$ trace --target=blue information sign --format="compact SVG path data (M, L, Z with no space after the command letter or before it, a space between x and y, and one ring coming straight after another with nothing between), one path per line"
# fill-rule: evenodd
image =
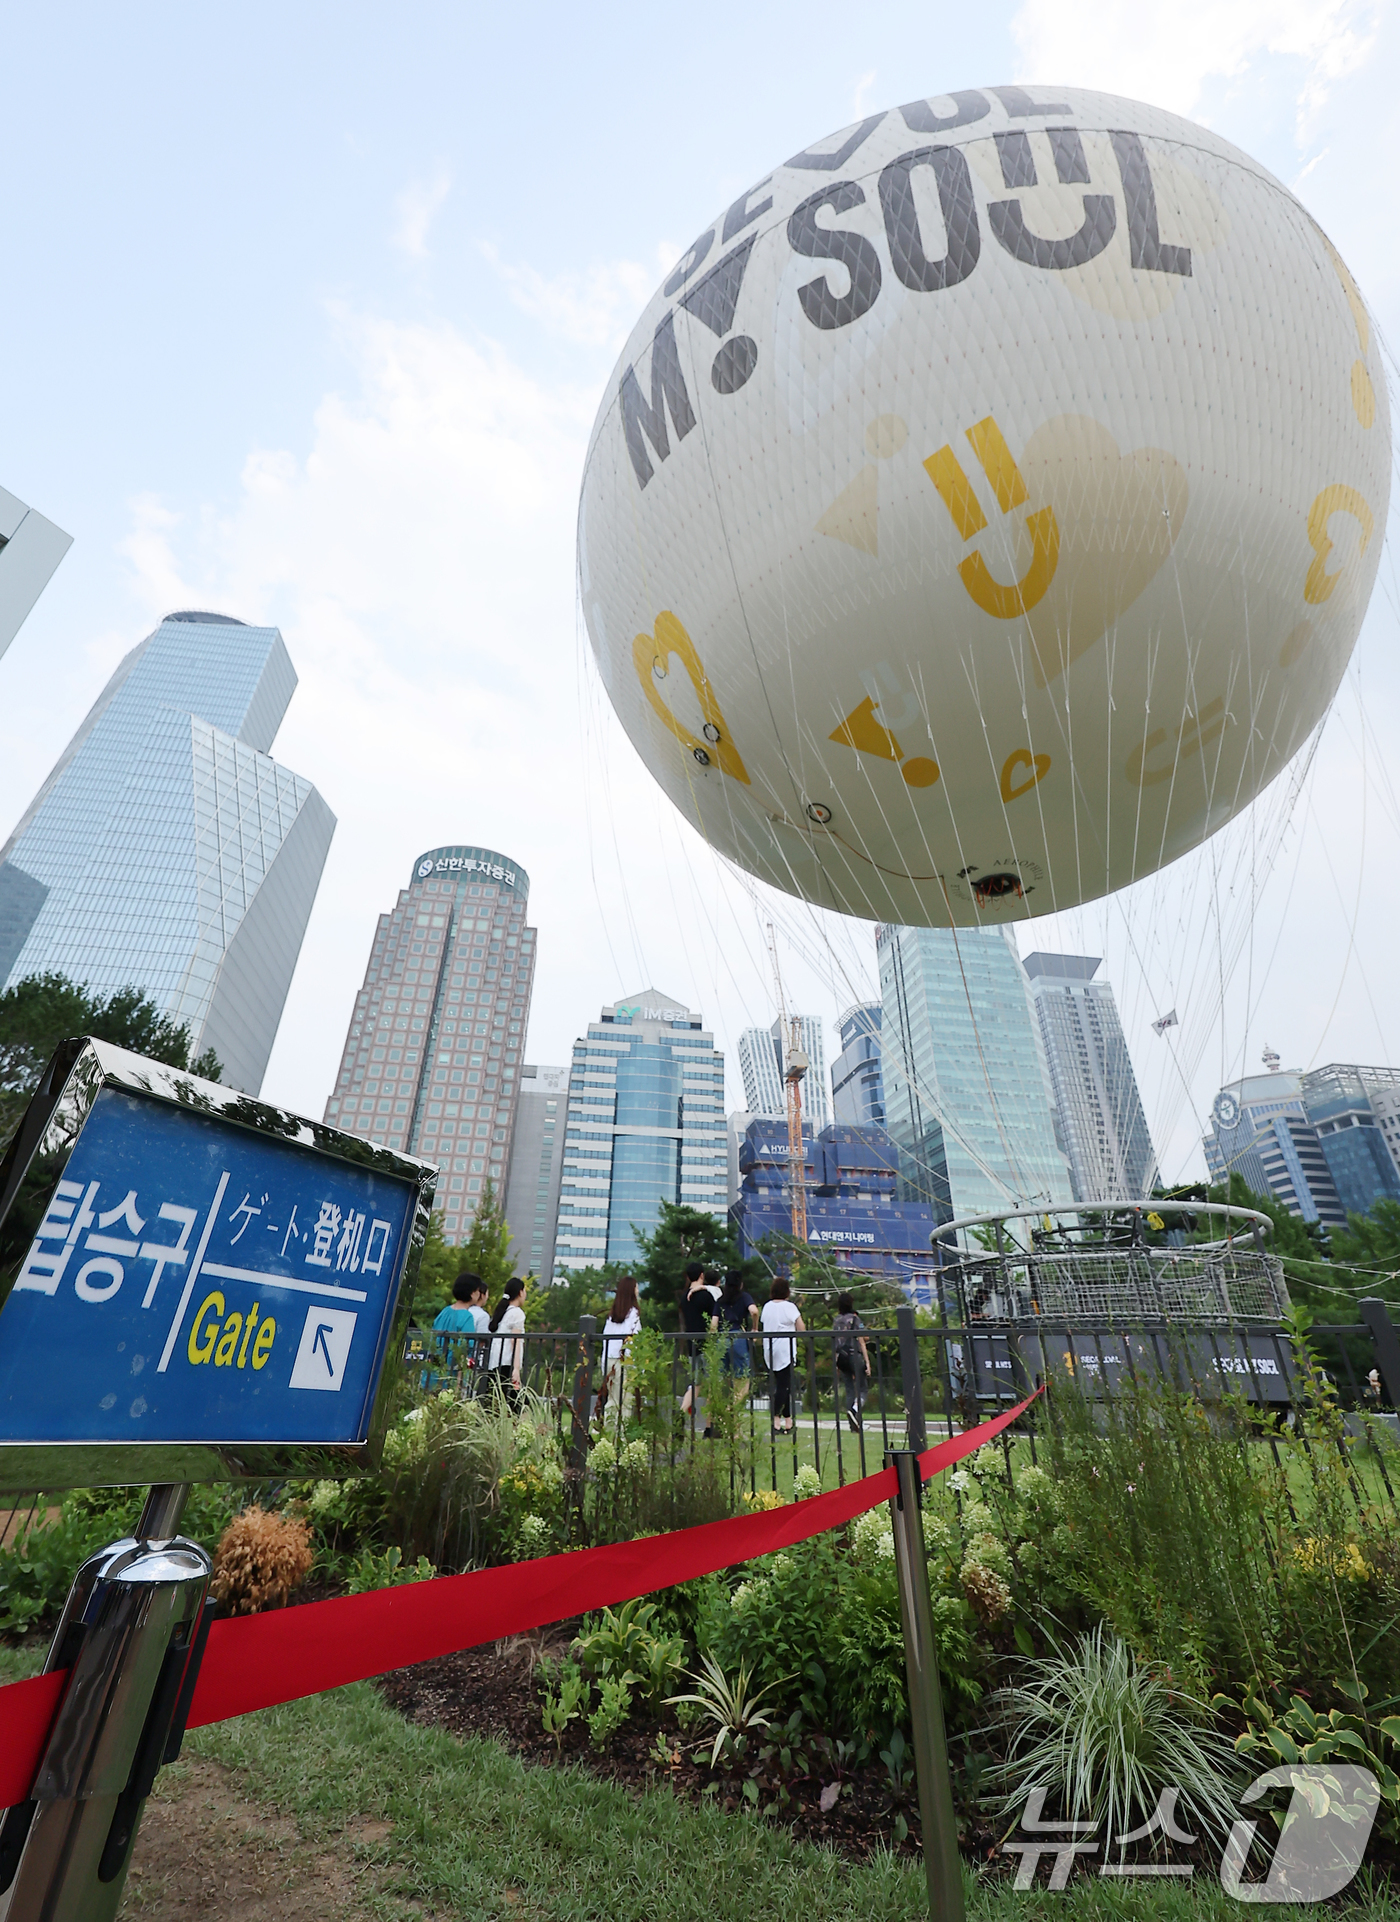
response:
M357 1446L365 1444L421 1196L412 1164L368 1165L235 1122L195 1104L181 1105L107 1080L91 1100L0 1310L0 1447L64 1444Z

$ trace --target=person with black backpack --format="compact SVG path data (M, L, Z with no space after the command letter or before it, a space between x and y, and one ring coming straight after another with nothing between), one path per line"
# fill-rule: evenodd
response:
M853 1431L859 1433L862 1429L861 1408L868 1392L869 1358L863 1331L864 1325L856 1310L852 1294L844 1293L838 1297L838 1312L833 1324L835 1336L835 1366L845 1391L848 1422Z

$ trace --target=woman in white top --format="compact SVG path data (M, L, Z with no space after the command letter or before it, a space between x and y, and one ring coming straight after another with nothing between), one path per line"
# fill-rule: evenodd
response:
M601 1420L605 1402L620 1408L631 1338L641 1326L635 1277L625 1276L619 1280L612 1308L603 1328L602 1351L602 1380L595 1403L595 1420Z
M773 1283L760 1315L760 1325L764 1333L765 1356L770 1372L770 1406L774 1430L789 1432L793 1428L792 1405L792 1378L797 1346L790 1336L804 1330L804 1324L795 1303L791 1302L789 1281L779 1276Z
M506 1286L502 1296L490 1318L489 1329L493 1336L488 1357L488 1370L512 1409L518 1408L521 1388L521 1370L524 1358L524 1340L514 1338L524 1335L525 1319L522 1302L525 1284L518 1278L513 1278Z

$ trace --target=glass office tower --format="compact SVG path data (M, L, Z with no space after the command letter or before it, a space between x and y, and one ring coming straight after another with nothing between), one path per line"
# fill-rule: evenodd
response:
M494 850L458 844L430 850L414 862L409 883L390 912L381 915L325 1119L350 1132L434 1160L443 1169L436 1196L448 1242L464 1239L487 1180L502 1203L516 1120L521 1059L532 991L536 930L524 925L530 878L515 862Z
M72 543L70 536L0 486L0 656L5 652Z
M879 1003L855 1004L838 1018L837 1026L842 1048L832 1067L833 1110L836 1122L843 1125L885 1127L886 1116L882 1067L882 1010Z
M661 1201L683 1203L722 1218L727 1208L728 1154L725 1128L723 1060L697 1014L650 990L607 1008L575 1045L569 1081L568 1116L555 1247L555 1269L567 1270L608 1261L631 1264L639 1257L635 1230L651 1231L659 1218Z
M1058 1137L1069 1163L1075 1201L1124 1201L1149 1197L1158 1181L1158 1165L1136 1079L1110 983L1094 980L1101 958L1036 952L1025 958L1024 966L1040 1028L1053 1093Z
M1046 1063L1014 935L1009 928L958 930L884 926L877 929L887 1127L900 1148L903 1191L908 1199L926 1199L944 1211L943 1220L1073 1199L1068 1169L1055 1138Z
M171 615L122 661L0 853L0 987L40 972L57 971L103 995L134 984L191 1033L193 1055L213 1048L228 1085L258 1093L336 822L313 785L270 760L268 752L297 683L279 630L247 625L224 615L189 612Z
M1237 1172L1255 1194L1271 1195L1304 1221L1320 1220L1329 1226L1345 1226L1350 1213L1366 1214L1379 1199L1400 1199L1400 1117L1400 1070L1335 1063L1309 1072L1281 1071L1278 1056L1265 1049L1267 1072L1227 1084L1216 1096L1212 1109L1212 1127L1203 1144L1212 1180L1223 1182Z

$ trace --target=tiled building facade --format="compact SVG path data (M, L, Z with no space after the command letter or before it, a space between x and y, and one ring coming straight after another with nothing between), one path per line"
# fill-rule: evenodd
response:
M517 864L492 849L456 846L433 849L415 861L409 883L391 911L381 916L326 1118L349 1131L437 1162L442 1170L437 1196L448 1241L464 1238L487 1180L502 1199L513 1139L523 1048L533 982L536 933L525 924L529 878Z

